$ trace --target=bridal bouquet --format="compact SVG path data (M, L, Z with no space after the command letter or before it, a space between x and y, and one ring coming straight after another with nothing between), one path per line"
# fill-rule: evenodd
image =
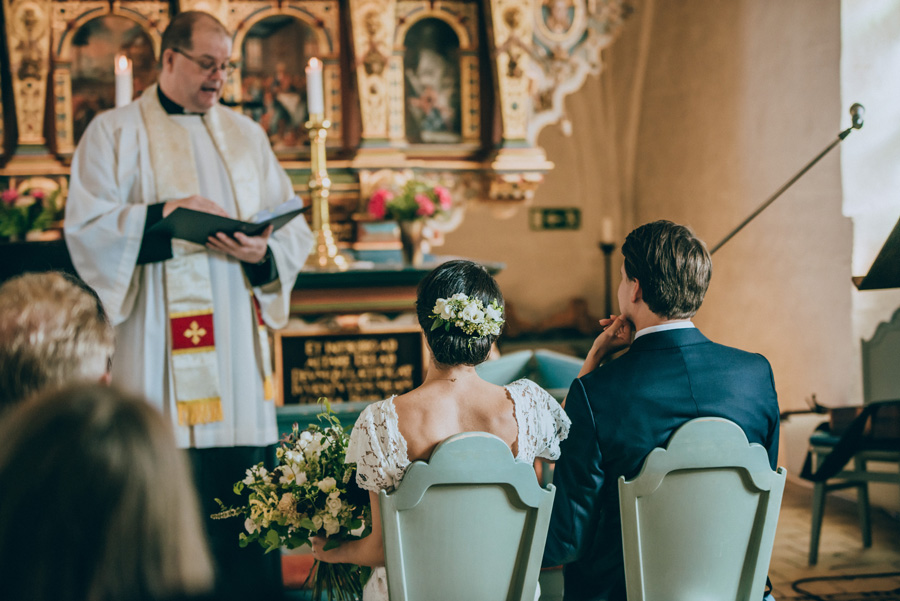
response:
M400 222L417 220L439 216L449 212L452 206L452 200L449 190L442 186L432 186L420 180L409 180L398 193L386 188L379 188L374 191L368 202L368 213L376 219L393 219Z
M292 433L282 440L276 454L278 465L270 473L261 463L248 469L246 477L234 485L234 493L242 497L243 504L230 508L216 498L223 511L212 516L216 519L243 516L246 533L241 533L239 543L242 548L256 541L268 551L283 547L293 549L308 544L311 536L319 535L328 537L326 549L338 546L340 541L364 537L372 530L368 502L352 503L348 497L348 486L355 469L344 463L349 438L326 399L321 399L326 410L318 416L324 427L315 423L302 431L294 424ZM312 571L314 598L319 599L323 590L329 600L349 601L361 598L363 586L370 569L346 564L317 563Z

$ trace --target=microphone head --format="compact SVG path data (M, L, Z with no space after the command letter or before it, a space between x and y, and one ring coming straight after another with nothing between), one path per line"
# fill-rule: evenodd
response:
M850 108L850 112L852 120L852 128L859 129L863 126L865 110L864 106L858 103L854 103Z

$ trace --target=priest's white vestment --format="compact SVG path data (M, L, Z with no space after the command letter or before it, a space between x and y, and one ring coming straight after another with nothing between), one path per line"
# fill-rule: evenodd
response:
M73 157L65 220L66 243L79 275L97 291L116 329L116 349L112 375L113 383L145 396L171 418L179 447L191 445L190 427L179 425L170 348L164 261L137 265L149 204L177 198L158 198L158 175L151 166L150 133L142 115L141 102L157 102L155 86L145 91L144 97L124 107L98 115L89 125ZM207 250L214 315L215 347L223 420L194 425L194 447L266 446L278 440L273 400L265 401L254 315L249 287L239 260ZM215 138L200 115L167 115L154 105L154 119L169 119L166 129L184 133L166 143L191 146L200 195L221 205L229 215L246 219L250 216L239 214L234 190L237 170L225 160L237 158L257 172L259 209L271 209L294 195L289 178L280 166L262 129L252 120L218 104L211 109L229 136ZM313 237L302 215L272 234L268 243L278 271L277 280L252 289L267 327L280 328L288 321L290 296L295 280L313 245Z

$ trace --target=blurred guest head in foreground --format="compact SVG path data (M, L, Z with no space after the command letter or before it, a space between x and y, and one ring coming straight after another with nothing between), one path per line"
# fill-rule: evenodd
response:
M212 568L201 525L196 497L183 451L176 448L169 423L144 400L98 384L81 384L48 392L10 409L0 424L0 487L3 497L0 506L0 598L36 601L152 601L204 594L212 587Z
M0 285L0 410L45 389L56 388L77 381L108 382L114 343L114 333L100 301L92 289L76 278L60 272L26 273Z

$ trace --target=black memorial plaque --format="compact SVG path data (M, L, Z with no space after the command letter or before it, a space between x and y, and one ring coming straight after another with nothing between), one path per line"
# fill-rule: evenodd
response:
M278 385L278 403L285 405L314 404L321 397L327 397L331 402L381 400L392 395L408 392L422 383L424 374L424 345L423 336L419 327L346 333L320 332L304 330L287 330L275 332L276 374Z

